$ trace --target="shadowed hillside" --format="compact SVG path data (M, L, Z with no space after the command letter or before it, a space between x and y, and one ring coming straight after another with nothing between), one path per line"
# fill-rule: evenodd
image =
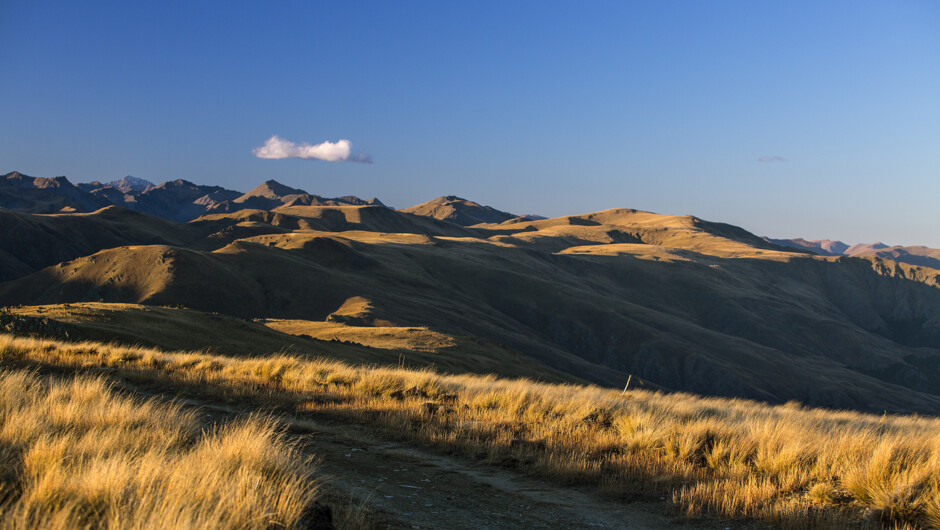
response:
M77 340L104 341L127 345L141 345L166 349L197 349L237 356L270 355L275 352L334 359L356 364L373 364L420 368L432 365L449 373L501 374L518 377L531 377L553 382L585 382L579 378L554 370L504 346L474 337L444 334L422 327L378 326L364 325L362 309L368 310L368 301L352 299L322 321L271 319L250 320L178 307L152 306L115 303L80 303L38 306L19 306L0 310L0 331L25 336ZM656 387L637 381L637 386Z
M86 302L114 302L188 307L242 318L269 319L275 329L323 339L327 324L296 325L289 322L331 322L376 330L359 333L361 344L373 344L381 329L420 328L450 336L476 337L516 352L541 365L605 385L622 386L630 374L669 389L781 402L793 399L816 405L858 409L935 412L940 410L940 298L937 271L881 259L826 257L786 250L737 227L694 218L622 209L536 221L519 220L470 227L375 206L282 206L270 211L248 210L204 216L186 225L153 220L154 232L164 238L146 242L138 232L117 247L105 248L107 241L76 249L59 263L0 285L0 303L29 305ZM71 232L48 236L66 246ZM70 217L24 216L32 222ZM147 225L150 218L136 214L135 222Z
M15 211L0 209L0 274L0 281L12 279L50 265L95 253L100 250L129 245L166 244L181 246L194 245L205 235L195 226L178 224L128 210L112 206L87 214L30 215Z

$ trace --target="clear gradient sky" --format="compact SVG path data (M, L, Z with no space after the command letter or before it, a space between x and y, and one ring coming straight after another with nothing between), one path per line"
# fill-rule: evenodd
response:
M940 2L653 1L643 2L57 2L2 0L0 4L0 173L16 170L35 176L67 175L73 182L113 179L128 174L159 182L179 178L246 191L269 178L322 195L376 196L395 207L407 207L448 193L510 211L554 216L622 207L696 216L740 225L760 235L940 246ZM350 140L354 152L371 156L373 164L294 159L261 159L251 153L274 134L295 143Z

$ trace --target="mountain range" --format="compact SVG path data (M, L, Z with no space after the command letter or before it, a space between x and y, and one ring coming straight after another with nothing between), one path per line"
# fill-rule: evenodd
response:
M374 205L385 206L377 199L363 200L353 196L326 198L285 186L273 180L267 181L248 193L244 193L215 186L201 185L179 179L157 185L146 180L128 176L118 180L106 183L96 181L74 185L64 177L47 178L27 176L15 171L0 177L0 207L41 214L78 212L83 213L91 212L106 206L119 206L143 213L179 222L186 222L208 213L231 212L246 209L272 209L280 206L299 205Z
M117 206L178 222L188 222L202 215L243 210L272 210L280 207L297 206L385 206L379 199L373 198L364 200L354 196L327 198L269 180L248 192L244 193L215 186L200 185L180 179L159 184L131 176L104 183L96 181L74 185L65 177L48 178L27 176L15 171L0 177L0 207L31 213L89 213L106 206ZM485 223L497 223L513 219L545 219L536 215L518 216L454 196L444 196L402 211L448 221L464 226Z
M776 239L764 238L770 242L782 246L806 250L817 254L829 256L874 257L886 259L916 265L940 269L940 249L935 249L924 246L890 246L880 242L868 244L849 245L840 241L826 240L818 240L808 241L804 239Z
M863 410L940 413L940 270L878 254L853 256L836 244L811 245L761 238L738 226L626 208L546 219L517 216L449 195L403 211L388 208L376 199L325 198L269 181L247 194L178 180L158 185L136 180L72 185L64 178L36 179L11 172L0 188L0 306L49 307L68 313L85 303L88 317L160 306L163 315L178 312L180 320L210 323L235 331L261 323L274 330L266 340L328 356L340 351L330 336L343 337L342 348L361 348L369 362L398 362L402 356L465 371L552 377L622 388L626 381L666 390ZM177 331L170 325L147 337L124 328L119 340L157 343ZM398 337L396 344L418 344L432 334L438 346L376 348L376 337ZM37 318L48 320L50 312L36 308Z

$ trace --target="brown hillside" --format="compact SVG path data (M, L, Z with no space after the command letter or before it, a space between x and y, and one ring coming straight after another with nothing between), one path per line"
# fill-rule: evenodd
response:
M628 209L612 209L596 213L525 222L515 222L486 226L494 235L491 240L531 246L547 251L559 252L572 247L596 244L641 244L690 250L703 254L725 257L768 256L788 250L769 243L740 228L725 224L708 222L691 216L673 216Z
M110 249L53 266L0 286L0 304L25 304L97 301L185 306L238 317L335 323L382 328L427 328L429 333L473 337L504 346L552 368L599 383L622 387L629 373L667 388L724 396L742 396L777 402L795 399L812 404L859 409L933 412L940 410L940 310L940 294L933 271L885 260L822 257L784 251L738 228L680 216L665 216L631 210L614 210L547 220L463 228L454 224L379 207L294 207L267 212L249 211L207 216L191 223L196 232L211 235L192 244L139 246ZM342 309L353 299L369 300L354 311ZM319 323L299 334L322 337Z
M538 378L544 381L578 383L583 381L543 365L513 350L475 338L442 334L422 327L366 327L345 325L337 322L271 319L254 321L188 309L120 303L78 303L74 304L12 307L0 313L0 332L58 339L104 341L127 345L170 349L182 347L238 356L270 355L278 352L314 358L326 358L364 365L391 365L422 368L432 366L450 373L505 374L513 376Z
M0 268L0 281L12 279L53 264L91 254L100 250L121 246L148 244L193 245L205 235L195 226L181 225L114 206L86 214L32 215L14 211L0 209L0 256L7 260L10 265Z

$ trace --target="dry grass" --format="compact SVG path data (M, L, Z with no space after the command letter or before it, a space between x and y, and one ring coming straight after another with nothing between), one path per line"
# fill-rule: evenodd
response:
M536 363L518 352L480 339L443 334L420 327L397 327L353 326L340 323L299 320L270 319L262 321L251 321L223 315L186 309L129 304L85 302L81 303L0 307L0 332L76 341L111 341L128 345L143 345L164 350L204 350L225 355L267 355L275 351L304 353L310 350L352 364L403 364L408 367L436 366L442 371L454 373L485 373L496 371L508 376L528 376L551 382L584 382L573 376ZM9 326L4 326L4 316L8 317ZM362 306L354 302L352 311Z
M0 374L0 528L15 529L100 528L127 529L220 528L301 528L307 507L311 507L316 493L310 474L311 469L295 448L283 441L273 422L251 417L206 433L193 413L183 411L179 406L132 399L116 394L101 378L81 377L66 379L8 370Z
M250 359L127 348L91 343L70 344L0 336L0 359L72 367L111 367L128 377L197 386L204 395L255 397L274 403L292 403L298 411L333 415L370 423L399 438L430 444L442 449L525 470L566 483L592 484L611 494L648 494L667 496L689 515L708 513L730 518L750 518L781 526L798 527L881 525L940 526L940 419L913 416L876 416L853 412L803 408L796 404L770 406L750 401L637 391L625 393L589 386L557 385L475 376L454 376L392 368L354 367L335 362L279 357Z
M379 349L400 351L410 350L436 353L444 349L456 347L458 343L455 337L420 327L362 326L352 326L341 323L282 319L268 319L261 322L265 325L275 330L292 335L307 336L322 340L347 341Z

